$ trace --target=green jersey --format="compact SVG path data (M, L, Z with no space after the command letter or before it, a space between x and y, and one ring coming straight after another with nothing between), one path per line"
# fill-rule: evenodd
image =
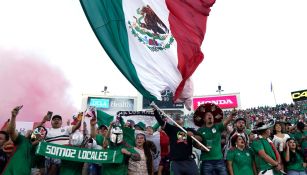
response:
M222 122L218 124L214 124L211 128L203 127L200 128L196 131L200 134L201 134L203 140L202 142L205 146L209 147L210 151L209 152L203 151L202 152L200 158L202 160L220 160L223 158L221 146L221 134L222 132L225 128Z
M264 150L266 154L272 158L272 159L276 160L276 157L273 149L267 139L262 138L258 138L252 142L251 147L253 150L255 154L255 162L258 170L261 171L267 170L272 168L272 166L261 158L258 154L258 153L260 150Z
M1 175L27 175L31 174L31 169L33 166L35 155L35 146L32 146L32 144L28 139L23 136L19 134L16 139L14 143L17 146L16 151L9 161L7 166L3 172L3 174Z
M303 171L306 169L303 166L303 161L304 163L302 156L298 153L296 151L295 156L296 157L294 162L286 162L285 166L287 171L291 170L298 171ZM284 151L283 156L286 157L286 152L285 153Z
M242 151L236 148L228 151L226 160L232 162L233 173L236 175L253 175L253 155L251 151L247 149L243 150Z

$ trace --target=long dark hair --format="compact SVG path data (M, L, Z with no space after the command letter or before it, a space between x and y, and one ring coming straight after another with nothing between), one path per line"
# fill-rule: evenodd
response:
M146 140L146 136L143 134L140 133L136 135L143 135L145 140L144 144L143 145L144 153L146 158L146 162L147 170L149 175L153 174L153 158L152 154L153 146L155 149L155 146L153 142L149 141Z
M156 149L156 147L152 141L146 141L143 146L146 159L146 163L148 172L149 175L153 174L153 160L152 151Z
M273 128L272 137L276 134L277 134L276 129L275 128L277 124L279 124L281 128L281 133L284 134L285 132L285 125L284 124L280 122L276 122Z
M288 138L286 142L288 144L289 141L292 140L294 141L296 145L296 149L295 152L290 151L289 154L289 160L288 164L291 163L295 163L297 161L297 157L296 154L299 154L299 156L303 157L303 156L302 152L298 150L298 146L296 140L293 138Z

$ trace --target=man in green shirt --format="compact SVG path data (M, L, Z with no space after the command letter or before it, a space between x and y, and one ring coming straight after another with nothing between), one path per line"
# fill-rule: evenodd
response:
M273 143L269 139L271 132L270 128L274 126L275 122L273 121L271 122L266 124L262 122L259 122L254 129L253 132L258 134L258 138L253 141L251 145L252 150L254 151L255 157L255 161L258 173L264 175L280 174L279 173L279 172L282 168L280 162L281 164L281 161L280 156Z
M27 138L16 132L16 117L22 107L23 106L18 106L13 109L11 118L8 129L8 134L9 132L10 137L16 146L16 151L12 157L11 158L3 172L2 175L27 175L31 174L31 168L33 167L36 156L35 155L36 147L39 142L44 139L47 133L47 130L43 127L41 126L35 129L32 133L31 138Z
M203 143L206 147L210 149L210 151L206 151L201 147L199 147L202 151L200 158L202 161L201 168L201 174L204 175L204 174L209 175L216 173L216 175L227 175L227 172L225 162L223 159L221 144L221 134L225 128L236 115L235 109L230 115L230 116L220 123L215 123L214 121L217 117L221 118L223 114L216 111L221 111L221 109L216 105L212 103L207 103L199 106L197 112L194 113L198 116L193 117L202 119L197 122L201 125L197 132L202 136L200 137L196 136L197 139Z

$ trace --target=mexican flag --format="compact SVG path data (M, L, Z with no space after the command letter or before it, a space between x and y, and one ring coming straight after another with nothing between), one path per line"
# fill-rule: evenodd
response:
M193 94L193 86L190 78L197 67L202 61L204 56L200 48L206 31L207 18L210 12L210 8L216 0L115 0L80 0L84 11L89 22L96 36L106 52L120 71L141 94L147 98L153 100L162 100L161 93L166 90L170 90L175 94L173 99L181 102L191 98Z
M108 127L109 127L111 122L114 120L114 116L108 114L101 110L97 110L96 113L97 111L97 120L98 126L104 125Z

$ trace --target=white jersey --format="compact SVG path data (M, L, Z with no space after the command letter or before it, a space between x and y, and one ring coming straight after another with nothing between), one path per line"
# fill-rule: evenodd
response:
M48 128L47 130L48 132L45 140L48 142L61 145L68 145L69 143L70 135L72 132L72 126L64 126L66 127L54 128Z

